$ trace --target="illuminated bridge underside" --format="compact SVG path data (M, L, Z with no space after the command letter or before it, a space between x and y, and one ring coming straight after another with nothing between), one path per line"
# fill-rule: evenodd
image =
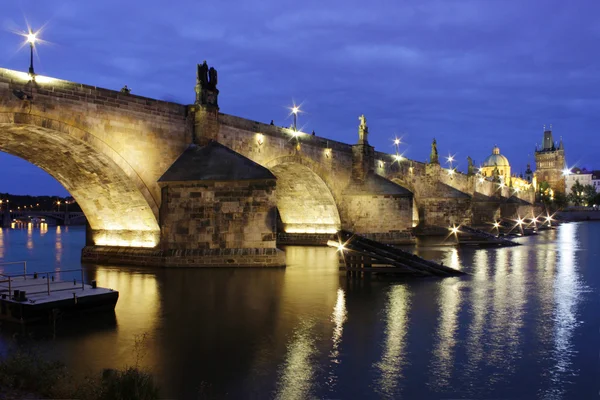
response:
M66 133L33 125L0 122L0 150L24 159L45 170L63 185L76 200L87 217L92 230L92 241L98 245L111 245L152 247L158 243L160 231L152 209L139 189L115 162L90 146Z
M307 167L296 163L284 163L271 168L272 173L277 177L277 206L286 233L336 233L340 228L341 224L337 206L329 189L322 179Z

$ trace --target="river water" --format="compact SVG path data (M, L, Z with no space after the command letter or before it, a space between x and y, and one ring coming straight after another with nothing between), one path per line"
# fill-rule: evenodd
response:
M138 363L155 373L164 397L185 399L208 398L306 399L310 398L499 399L598 399L600 387L600 351L599 264L600 223L566 223L556 230L518 239L523 246L500 249L417 248L418 254L471 273L467 277L402 281L349 281L338 272L337 257L333 249L314 247L286 247L288 268L275 270L261 269L161 269L124 266L84 266L87 279L96 279L99 285L121 291L114 316L96 316L76 321L59 321L54 335L46 328L29 329L24 332L35 338L45 356L63 361L76 373L82 375ZM0 232L0 258L4 261L28 260L28 271L80 267L79 255L86 235L81 227L50 227L41 229L6 229ZM3 326L0 332L0 346L9 345L15 328Z

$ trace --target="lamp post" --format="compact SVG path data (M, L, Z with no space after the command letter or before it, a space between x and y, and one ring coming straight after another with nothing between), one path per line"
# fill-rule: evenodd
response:
M30 59L29 74L32 78L36 76L35 75L33 63L33 56L34 46L37 40L37 33L34 33L30 30L26 37L28 42L30 46Z
M293 118L293 123L294 131L297 131L297 115L300 111L300 109L298 106L294 105L291 110L292 110Z

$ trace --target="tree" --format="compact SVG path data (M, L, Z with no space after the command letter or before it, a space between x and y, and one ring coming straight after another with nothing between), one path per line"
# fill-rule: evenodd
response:
M567 197L569 202L576 206L579 206L583 204L585 200L584 197L584 186L578 181L580 180L576 180L572 187L570 192Z
M595 203L595 199L597 194L595 188L591 185L588 184L583 186L583 196L585 203L585 205L590 207L598 203Z
M551 191L549 183L546 181L542 181L538 186L538 196L540 201L546 204L550 203L552 198L552 191Z
M567 196L562 192L558 191L559 192L555 192L553 197L552 204L553 205L555 209L561 209L567 206L568 202Z

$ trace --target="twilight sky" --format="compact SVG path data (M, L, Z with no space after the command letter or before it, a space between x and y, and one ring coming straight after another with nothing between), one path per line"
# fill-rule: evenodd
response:
M10 31L26 29L25 18L34 29L46 25L42 37L52 43L39 48L36 73L117 90L127 83L135 94L183 103L194 101L195 65L205 60L219 71L220 111L268 123L273 118L277 125L290 125L287 108L293 100L304 105L299 121L306 131L349 143L357 142L358 115L366 114L372 144L377 150L393 152L392 140L395 135L403 136L402 150L407 157L425 162L434 136L441 155L456 154L459 169L466 170L466 159L469 155L478 163L488 156L496 143L517 172L523 171L528 160L533 160L534 146L542 141L542 125L552 123L556 141L563 136L568 164L600 169L596 131L600 123L600 50L600 3L596 0L561 1L553 0L439 0L378 1L350 0L171 1L152 0L46 1L4 0L0 13L0 67L27 71L28 49L18 49L23 39ZM64 188L45 173L23 160L0 153L0 191L18 194L66 194Z

